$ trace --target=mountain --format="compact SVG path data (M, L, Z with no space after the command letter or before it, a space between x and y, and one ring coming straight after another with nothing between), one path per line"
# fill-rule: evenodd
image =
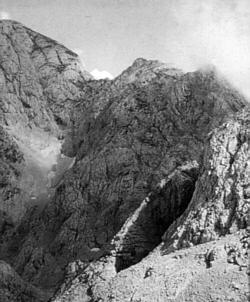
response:
M205 150L195 188L190 180L193 175L190 165L177 168L168 178L161 182L157 191L148 195L136 210L126 221L119 232L112 239L113 247L110 253L93 262L84 269L76 262L71 263L71 274L52 301L58 302L97 301L247 301L247 278L246 274L247 258L248 235L246 231L249 196L249 173L247 177L245 172L249 170L249 111L236 116L212 131L205 145ZM183 214L167 228L163 228L157 246L153 248L148 256L148 248L157 235L156 230L160 230L159 224L164 218L165 224L174 212L171 207L181 206L181 197L188 196L185 187L193 190L191 199Z
M200 280L197 295L206 300L212 280L221 278L220 267L230 271L225 277L225 282L214 289L213 295L224 301L224 292L220 295L219 286L224 288L234 279L245 280L246 249L247 207L249 177L247 173L249 140L249 105L243 96L212 66L186 73L158 61L140 58L113 80L95 80L82 68L76 55L58 43L31 30L14 21L1 21L0 26L2 46L0 50L2 80L1 105L1 156L0 167L2 171L1 190L0 256L4 263L1 270L5 276L7 267L13 277L11 286L5 283L0 286L9 298L2 301L45 301L50 298L54 301L189 301L195 297L194 281ZM23 288L23 283L32 288L30 296L19 295L11 288ZM243 286L235 295L242 301L248 301ZM198 279L190 278L197 273ZM213 261L219 265L214 269ZM180 272L172 276L172 271Z
M0 81L1 85L0 102L1 167L0 192L0 209L14 222L20 219L25 212L30 203L36 202L42 195L48 195L46 187L49 181L48 176L51 171L52 166L56 164L65 130L71 123L71 110L80 99L81 93L77 83L83 83L92 77L84 71L76 54L54 41L27 28L16 22L6 21L0 21L0 56L1 60L0 67Z

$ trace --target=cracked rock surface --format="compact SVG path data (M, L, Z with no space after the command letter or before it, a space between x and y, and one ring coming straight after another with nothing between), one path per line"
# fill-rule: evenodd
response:
M188 73L172 68L158 61L150 61L140 58L114 80L93 80L87 72L83 70L76 55L60 44L13 21L0 21L1 44L0 49L0 84L2 88L0 95L0 160L5 174L1 175L0 216L0 257L14 268L7 267L19 284L27 284L32 287L31 301L46 301L56 293L53 299L57 301L191 301L196 294L193 290L193 282L199 282L197 294L201 301L213 301L214 297L208 299L206 281L210 287L214 276L222 277L213 263L216 257L210 241L228 243L231 237L239 246L238 250L222 249L218 267L230 268L225 283L218 283L224 289L232 278L243 280L246 274L244 264L241 272L235 268L235 262L245 261L246 253L241 230L246 228L247 206L249 175L246 174L249 143L249 117L246 100L212 67ZM246 299L245 287L233 293L239 299ZM21 296L11 289L12 284L7 290L13 302ZM183 248L190 248L190 256L171 259L180 252L185 254ZM192 252L203 255L202 265L192 257ZM171 278L171 271L180 272L175 274ZM67 162L66 167L58 158ZM230 259L231 267L225 259ZM6 271L5 264L1 270Z
M249 182L247 170L249 151L249 112L244 112L221 126L211 134L206 146L201 171L196 184L192 199L183 215L172 224L164 235L160 244L138 263L130 259L128 253L129 248L147 247L144 233L140 232L141 224L149 222L149 218L140 222L140 216L145 218L145 204L152 202L148 197L127 221L113 240L114 248L110 254L92 263L69 282L63 285L53 301L57 302L100 301L213 301L248 301L247 269L248 261L248 242L249 234L246 230L249 199L247 192L249 188ZM234 193L237 187L238 196L231 199L227 194ZM120 266L122 255L123 257L123 268L117 270L117 260ZM208 179L204 180L204 176L214 178L219 184ZM169 188L169 182L164 182L163 189ZM124 258L130 261L130 265L124 265ZM223 186L218 191L218 187L223 178ZM167 195L165 200L169 205L170 199ZM150 234L145 227L146 235ZM206 216L202 215L205 210L207 214ZM226 173L222 179L221 173ZM162 196L162 190L157 192ZM209 201L205 199L209 195ZM209 238L206 234L212 234ZM120 255L124 249L125 253ZM228 203L233 201L233 205ZM235 235L226 235L231 233Z
M245 232L232 235L227 235L218 240L174 252L167 255L160 254L158 248L137 264L126 269L116 274L114 270L114 262L109 258L93 263L76 277L71 280L70 284L65 284L52 301L54 302L117 301L122 302L131 301L136 302L141 301L180 302L207 301L212 302L216 301L223 302L235 301L248 302L247 263L247 255L246 248L247 236ZM244 263L241 267L238 264L230 262L230 252L240 254ZM208 269L206 261L206 254L214 253Z
M80 123L75 126L72 138L76 160L72 168L66 172L51 202L41 211L34 209L27 214L20 224L10 242L23 242L18 248L12 248L12 243L7 245L12 252L11 262L17 271L25 280L41 286L47 290L58 287L65 277L67 264L77 259L87 264L101 257L114 253L115 257L108 259L115 265L111 267L112 274L138 262L161 242L161 237L170 225L184 210L192 196L197 173L202 173L205 168L199 168L203 161L204 147L209 133L215 129L244 106L244 101L237 92L231 89L230 85L218 76L214 70L200 71L189 74L176 73L170 75L166 72L158 73L154 69L154 63L142 61L146 66L145 75L141 72L142 79L149 73L157 74L144 84L137 77L132 85L123 79L118 90L115 86L117 79L109 83L103 82L104 90L103 95L107 97L106 104L96 107L95 99L96 92L86 108L86 113ZM128 218L148 196L154 201L145 209L145 213L132 222L131 232L118 233ZM114 248L117 232L122 238ZM138 61L130 69L137 71ZM225 231L218 231L217 236L224 235ZM244 224L236 226L236 230L246 226ZM236 135L238 127L227 142ZM97 96L99 101L100 88ZM193 167L194 172L188 172ZM139 228L135 226L138 220Z
M0 24L0 142L1 146L0 157L1 164L0 195L0 211L2 211L14 221L18 221L24 214L31 203L41 195L46 195L48 180L47 176L53 164L56 164L56 158L62 143L63 130L70 122L71 110L79 100L81 92L77 85L80 81L83 85L86 80L92 78L82 68L77 55L55 41L33 31L14 21L2 20Z
M248 110L230 120L215 130L210 136L204 155L203 165L201 171L201 175L196 183L196 187L191 201L183 216L172 225L167 231L164 236L165 248L180 248L187 247L194 244L198 244L217 239L221 235L235 232L235 230L247 228L247 219L249 200L250 171L249 162L250 116Z

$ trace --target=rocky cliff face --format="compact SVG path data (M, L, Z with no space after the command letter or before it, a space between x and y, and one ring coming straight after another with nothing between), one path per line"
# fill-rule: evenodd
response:
M65 127L71 123L71 112L76 102L79 102L81 93L78 87L79 82L83 83L92 77L82 69L79 60L75 54L56 42L29 29L16 22L10 21L0 21L0 83L1 87L0 98L1 156L1 179L0 188L1 192L0 201L0 209L14 221L19 220L25 212L30 203L35 202L42 196L47 196L48 176L52 166L56 164L61 145Z
M151 218L154 214L155 199L163 203L169 210L172 204L171 196L165 194L170 192L174 183L178 193L188 196L180 181L180 173L184 173L185 177L190 177L190 166L174 172L169 180L161 183L160 189L147 197L136 210L113 239L113 248L108 256L103 257L99 260L90 264L87 268L83 268L76 263L71 263L71 275L63 285L53 301L57 302L100 301L227 301L248 301L247 277L246 273L247 261L248 234L246 232L247 214L249 199L249 179L245 171L249 171L248 165L249 147L249 110L227 122L211 133L206 145L202 165L190 203L183 214L168 228L158 246L146 257L142 255L139 264L136 258L149 246L148 239L162 218L158 216L155 222ZM173 215L168 210L162 208L162 204L158 202L157 207L159 213L162 209L166 215L164 219L165 224ZM175 206L181 207L179 200L174 198ZM145 216L148 207L151 217ZM192 185L187 181L186 185L191 189ZM154 234L151 238L155 239L158 235ZM182 251L174 252L177 248Z
M17 188L12 198L0 203L4 219L0 226L3 234L0 254L3 259L11 264L24 283L39 287L46 300L60 286L54 301L150 301L150 292L146 291L147 283L140 283L140 291L136 295L131 280L139 280L143 274L148 282L151 269L146 273L145 266L154 267L158 261L164 265L164 255L181 248L204 243L246 228L246 204L248 179L245 174L248 152L248 114L242 113L248 106L245 100L213 67L185 74L160 62L138 59L116 79L95 81L81 68L77 56L59 44L14 22L3 21L0 28L4 39L3 54L4 62L15 62L16 73L3 65L3 77L13 77L11 81L3 80L3 108L15 108L2 111L3 147L10 152L0 153L3 164L7 167L5 186L1 189L4 194ZM159 284L161 292L167 275L161 275L161 270L157 266ZM56 175L53 179L54 190L48 190L49 177ZM159 301L179 301L179 296L175 294L176 300L166 300L166 296L160 294ZM58 158L76 157L59 165ZM7 46L12 50L10 58L4 50ZM126 295L122 290L121 280L125 280ZM27 194L27 187L34 188L32 195ZM36 199L35 205L31 206L31 197ZM20 210L22 202L24 210Z
M178 220L169 228L164 236L165 247L182 248L198 244L217 239L220 236L228 233L232 233L239 229L247 229L247 217L249 198L249 185L250 181L249 176L249 120L249 111L244 112L240 115L236 116L215 130L211 135L204 153L204 158L200 176L196 184L196 187L191 201L183 216Z

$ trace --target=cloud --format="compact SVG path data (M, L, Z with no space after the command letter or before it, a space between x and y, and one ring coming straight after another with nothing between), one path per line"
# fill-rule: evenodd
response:
M175 22L176 26L175 32L176 38L171 40L173 52L169 57L170 60L175 61L183 70L193 70L208 64L213 64L237 87L247 96L250 97L250 88L249 84L250 72L250 0L230 0L226 1L214 0L207 1L199 0L193 0L183 1L179 0L173 2L171 9L171 15Z
M101 71L97 69L93 69L95 70L91 71L91 75L96 79L98 80L100 79L104 79L106 78L111 79L115 78L107 71Z
M0 11L0 19L3 20L10 19L10 16L8 12L4 11Z
M107 71L100 71L100 70L96 68L90 72L93 77L98 80L100 79L104 79L109 78L107 79L112 79L114 78L112 74L111 74ZM83 58L84 56L84 51L80 48L75 48L71 50L76 53L79 57L84 68L85 67L86 69L86 65Z

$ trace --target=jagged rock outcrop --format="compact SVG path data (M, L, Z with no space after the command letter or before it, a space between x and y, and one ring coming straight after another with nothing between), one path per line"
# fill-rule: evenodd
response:
M83 115L81 121L77 120L71 132L74 148L69 150L76 156L76 161L72 168L67 172L57 188L55 197L42 211L33 209L24 218L11 239L12 242L23 242L17 248L14 243L7 244L8 248L6 253L12 255L10 261L19 274L26 280L46 288L55 288L62 282L68 262L78 259L84 262L92 261L112 251L111 241L130 215L150 193L157 191L158 184L173 172L177 173L177 168L196 162L200 165L207 134L246 105L244 98L213 70L202 70L192 73L183 74L179 72L159 68L160 62L140 61L132 65L129 70L113 81L102 81L97 83L98 93L94 89L94 82L89 83L79 110ZM161 196L153 202L160 205L162 200L162 219L171 213L171 208L165 207L164 202L168 195ZM164 228L182 214L183 208L159 227L158 239L165 232ZM178 184L172 191L175 196L171 202L173 209L178 202ZM141 72L131 83L131 73L137 73L137 67ZM149 245L153 249L159 242L155 237ZM183 205L188 203L192 189L183 200ZM143 246L141 255L147 254L150 248ZM143 257L138 254L132 262L137 262ZM89 102L84 100L89 95ZM64 150L67 154L67 143ZM100 105L100 99L105 101ZM142 83L145 77L147 82Z
M130 266L126 265L117 270L117 260L120 265L120 251L125 250L124 256L128 261L127 248L131 246L135 248L143 246L142 241L147 248L147 242L138 230L148 222L150 226L150 219L139 219L140 215L145 217L145 208L150 199L143 201L141 205L127 221L113 240L114 248L110 255L92 263L69 282L63 286L54 299L55 302L102 301L208 301L248 301L247 276L247 260L248 236L246 232L249 197L247 193L247 187L249 190L249 175L246 174L249 154L249 110L233 118L212 132L206 146L201 170L192 199L184 214L174 222L163 237L163 242L138 264L132 265L137 262L130 261ZM162 189L170 188L168 182L162 182ZM169 197L164 199L167 205L171 204ZM188 248L178 252L174 252L174 249ZM233 236L224 236L234 232ZM191 248L194 243L197 247ZM163 194L159 190L157 194Z
M249 147L250 135L249 131L250 121L249 111L244 112L216 129L212 134L205 151L203 165L201 175L198 180L196 186L192 199L184 215L179 219L169 228L164 236L165 246L169 249L187 247L194 244L198 244L217 239L219 236L235 232L235 230L247 228L247 220L249 200L250 178L249 168L250 156Z
M193 194L198 172L198 166L197 161L177 168L174 172L169 175L167 179L163 179L156 190L148 195L136 210L127 220L122 227L120 231L116 234L111 243L113 247L112 254L115 255L116 261L115 267L117 272L118 272L138 262L142 259L158 245L162 240L161 238L164 232L170 225L174 221L180 216L187 207Z
M213 67L185 74L160 62L138 59L116 79L95 81L82 68L76 55L55 41L34 32L15 22L0 21L1 43L0 47L1 119L1 143L7 152L0 153L2 162L7 168L2 180L1 198L11 191L14 195L4 201L0 199L0 215L4 221L0 223L0 230L3 235L0 248L0 257L10 263L25 284L32 284L48 297L58 288L57 301L116 301L149 300L150 293L146 289L144 298L144 283L136 278L149 280L152 270L143 266L149 259L154 267L154 256L161 264L165 254L175 249L205 242L246 227L246 207L245 200L247 179L243 173L247 156L246 116L233 117L248 106L246 101ZM140 283L140 292L131 294L130 285L133 279L133 267L139 268L135 279ZM161 272L157 278L161 292L169 271L161 277ZM126 293L121 293L121 280L125 280ZM184 275L175 277L183 281ZM68 290L75 295L68 295Z
M78 86L83 84L92 77L83 70L77 55L55 41L33 31L16 22L7 20L0 20L0 27L0 121L1 159L0 200L0 210L4 212L15 221L19 220L25 212L30 203L34 203L41 196L47 197L48 175L52 167L57 161L57 156L60 152L60 147L62 143L63 132L71 123L71 111L75 104L80 101L81 90Z
M47 203L54 189L50 186L54 184L52 177L58 180L66 168L71 164L72 160L60 155L60 150L65 133L72 123L72 111L77 102L80 102L82 87L91 77L82 67L76 54L55 41L33 31L16 22L8 20L0 20L0 27L0 164L0 242L1 256L8 261L11 254L5 254L6 238L11 237L15 228L25 213L36 204L41 208ZM11 272L11 284L6 278L6 283L2 283L1 301L45 301L45 297L40 299L33 297L32 291L29 287L10 267L7 271ZM2 272L6 272L6 266ZM17 247L20 242L16 242Z
M90 74L83 70L77 55L57 42L33 31L25 27L17 22L4 20L0 22L1 28L1 63L2 109L5 114L1 114L1 118L7 125L11 125L22 120L25 127L35 125L48 131L53 127L51 118L51 110L59 124L66 125L70 119L70 109L80 98L80 91L78 86L91 78ZM12 107L20 109L14 115L11 109Z

